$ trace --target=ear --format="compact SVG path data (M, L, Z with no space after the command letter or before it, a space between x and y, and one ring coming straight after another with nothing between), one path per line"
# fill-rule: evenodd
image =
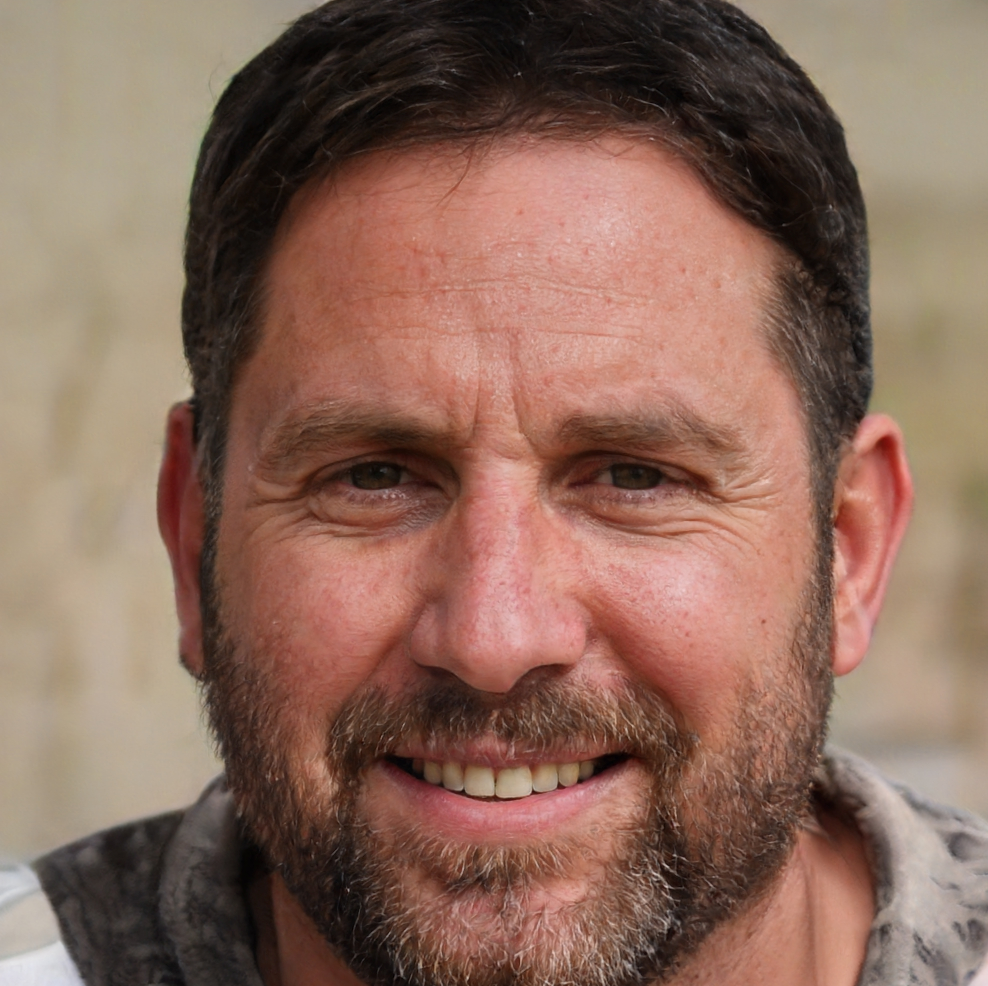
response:
M204 497L198 474L196 450L193 431L193 411L188 401L172 406L168 416L164 453L159 475L157 501L157 511L159 530L168 551L172 567L179 624L179 652L183 663L194 676L200 677L203 666L202 629L200 605L200 563L204 534Z
M864 419L840 464L834 500L835 550L834 562L835 600L832 664L835 675L844 675L858 666L867 650L885 593L892 566L909 519L913 493L902 433L896 423L886 415L869 415Z

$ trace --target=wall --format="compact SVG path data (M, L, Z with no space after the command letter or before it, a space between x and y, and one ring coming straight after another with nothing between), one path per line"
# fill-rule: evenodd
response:
M877 387L872 407L892 413L905 429L916 484L917 506L869 658L859 670L839 683L833 733L838 742L868 754L889 771L938 797L988 813L988 167L988 61L988 4L981 0L748 0L742 5L765 22L821 86L844 122L869 206L873 253L873 299Z
M183 804L217 768L199 720L194 687L177 665L169 572L154 526L153 492L164 412L188 390L179 347L180 250L186 193L198 141L215 98L235 68L308 4L293 0L0 0L0 517L0 848L23 855L124 818ZM988 810L988 615L988 300L986 67L988 4L983 0L748 0L744 6L763 19L820 83L844 118L870 202L873 226L879 406L903 421L913 454L920 504L870 661L841 687L834 734L935 794Z

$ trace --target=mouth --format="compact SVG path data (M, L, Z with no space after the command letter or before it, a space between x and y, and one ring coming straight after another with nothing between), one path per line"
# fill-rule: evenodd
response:
M404 772L425 782L471 799L485 801L515 801L579 785L627 760L626 754L608 754L593 759L567 762L535 762L530 764L497 768L485 765L392 756L387 759Z

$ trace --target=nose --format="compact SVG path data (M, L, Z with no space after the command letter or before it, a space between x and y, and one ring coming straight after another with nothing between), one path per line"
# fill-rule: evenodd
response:
M586 616L578 598L578 567L574 563L575 548L564 519L551 515L534 494L525 495L507 483L461 498L444 533L442 549L431 559L433 591L410 636L411 657L419 666L448 671L477 690L503 694L534 668L570 666L580 659L587 644Z

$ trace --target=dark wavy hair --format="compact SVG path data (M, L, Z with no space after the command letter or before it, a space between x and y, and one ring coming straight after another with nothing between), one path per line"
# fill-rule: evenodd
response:
M195 171L186 241L182 336L193 382L196 435L209 516L217 520L231 391L239 369L257 345L265 264L280 220L294 194L309 181L331 174L350 158L376 150L458 142L483 142L524 134L582 140L606 133L629 133L658 141L687 162L723 204L783 247L788 260L778 272L778 293L769 315L770 344L796 386L804 409L820 521L828 524L838 454L865 414L872 384L866 219L860 188L837 117L799 66L750 18L723 0L332 0L299 19L234 77L216 106Z

